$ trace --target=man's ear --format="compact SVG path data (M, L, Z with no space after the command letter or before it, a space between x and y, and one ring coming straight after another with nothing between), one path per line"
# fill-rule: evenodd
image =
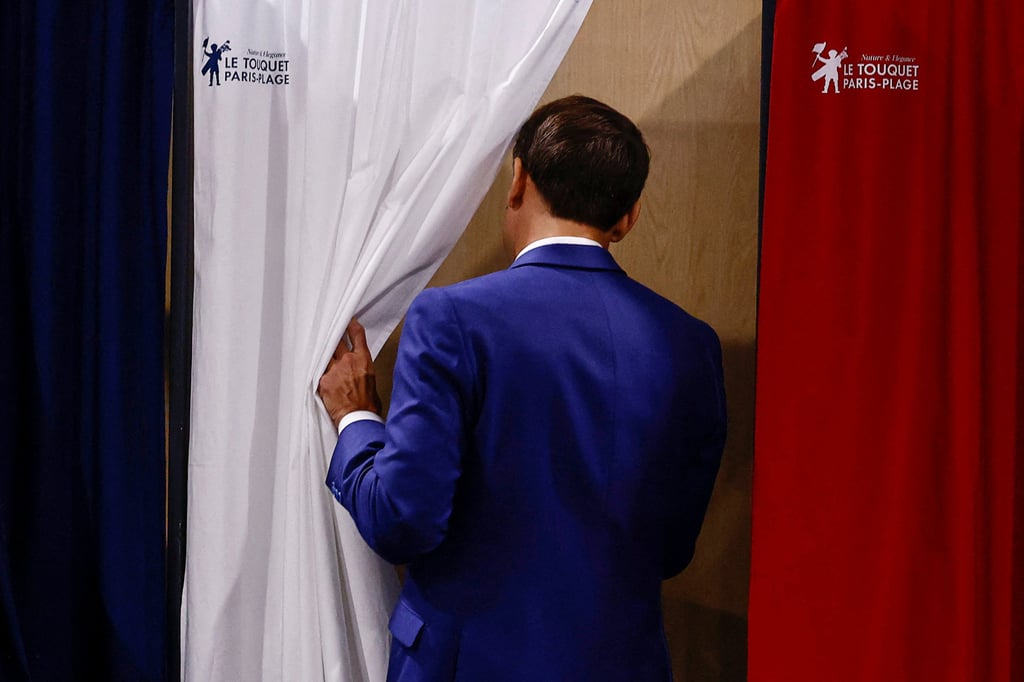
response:
M638 199L629 212L622 217L608 232L610 241L614 243L623 239L638 221L641 209L641 203Z
M507 199L507 208L518 209L522 205L526 189L526 174L523 169L521 159L517 157L513 159L513 176Z

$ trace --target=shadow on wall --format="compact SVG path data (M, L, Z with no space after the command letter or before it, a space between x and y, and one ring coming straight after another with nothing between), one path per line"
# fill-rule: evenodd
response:
M669 639L676 682L727 681L741 681L746 679L746 656L744 648L742 656L733 655L729 648L736 645L745 646L747 627L746 617L684 601L673 601L666 599L664 617L667 635Z
M750 48L759 44L761 27L759 15L688 79L637 120L655 154L639 227L614 253L629 273L714 325L722 339L730 418L728 444L694 562L682 575L664 584L664 620L676 681L738 682L747 678L747 596L750 561L750 526L755 372L754 322L757 243L759 52ZM502 250L500 229L511 172L507 160L466 231L429 285L442 286L505 268L511 260ZM378 378L386 408L401 325L378 355Z
M759 15L639 122L654 152L651 191L664 199L650 208L673 206L672 195L692 196L692 205L675 206L676 215L647 216L687 234L688 253L681 254L658 242L659 230L653 230L645 249L658 255L671 251L664 267L685 272L681 275L661 275L673 283L672 290L662 292L713 324L722 339L729 418L729 435L720 471L693 563L682 575L663 584L664 617L675 677L678 682L704 681L733 682L747 679L747 611L750 559L755 363L755 333L759 143L759 52L750 48L760 43L761 19Z

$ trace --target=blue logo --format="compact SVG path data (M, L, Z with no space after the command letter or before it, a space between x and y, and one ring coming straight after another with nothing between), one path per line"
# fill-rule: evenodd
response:
M216 77L216 84L220 87L220 61L223 53L231 50L230 41L225 41L219 46L215 43L209 44L209 37L205 37L202 45L203 55L206 59L201 71L201 75L205 75L209 74L209 86L213 86Z

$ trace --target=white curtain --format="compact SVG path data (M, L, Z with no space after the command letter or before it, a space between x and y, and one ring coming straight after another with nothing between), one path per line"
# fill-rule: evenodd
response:
M388 647L387 618L399 588L393 570L372 554L322 482L336 436L314 392L318 377L351 316L361 317L375 353L459 236L490 184L513 133L537 102L585 16L590 0L195 0L195 293L187 557L182 617L182 677L189 680L383 680Z

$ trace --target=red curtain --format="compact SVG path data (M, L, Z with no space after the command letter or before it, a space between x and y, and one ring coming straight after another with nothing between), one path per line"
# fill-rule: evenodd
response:
M1024 681L1024 458L1022 454L1024 330L1022 260L1024 256L1024 4L1018 0L866 2L778 0L775 15L760 282L753 536L749 632L749 679L753 681L828 680Z

